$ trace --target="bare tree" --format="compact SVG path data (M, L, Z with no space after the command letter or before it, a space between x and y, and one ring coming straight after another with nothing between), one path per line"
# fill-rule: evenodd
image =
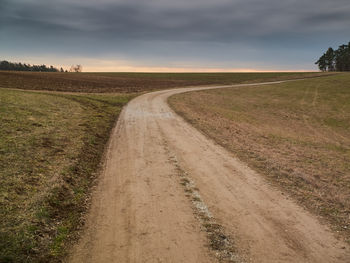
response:
M82 72L82 65L78 65L80 64L76 65L72 65L69 71L70 72L78 72L76 73L81 72Z

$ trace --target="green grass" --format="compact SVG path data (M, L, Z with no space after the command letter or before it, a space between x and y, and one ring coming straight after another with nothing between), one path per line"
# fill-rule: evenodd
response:
M67 240L81 224L81 215L85 210L90 187L96 177L103 152L111 130L123 105L136 95L131 94L97 95L76 95L40 93L2 89L0 93L0 182L0 262L54 262L59 260L64 253L64 248Z
M343 233L350 243L350 228L350 74L339 75L273 85L201 91L177 95L170 98L170 102L173 108L196 127L231 151L242 160L290 193L297 200L316 214L323 216L338 232Z

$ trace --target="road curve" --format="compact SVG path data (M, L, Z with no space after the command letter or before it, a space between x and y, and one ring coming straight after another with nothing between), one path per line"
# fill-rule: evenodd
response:
M317 218L296 204L279 190L271 186L259 175L237 159L230 153L206 137L173 112L167 104L168 97L177 93L221 87L173 89L148 93L134 99L125 107L111 136L104 169L92 198L92 203L84 232L81 239L74 247L68 261L73 262L200 262L219 262L218 251L212 250L203 222L185 190L179 176L179 171L185 174L199 193L204 206L229 237L233 240L234 250L243 262L350 262L350 250L348 245L334 237L331 231L319 222ZM269 84L273 83L237 85L231 87Z

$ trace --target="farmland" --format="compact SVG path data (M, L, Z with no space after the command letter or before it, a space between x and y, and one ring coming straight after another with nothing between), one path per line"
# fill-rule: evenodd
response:
M251 87L239 87L216 90L202 91L180 94L170 98L170 103L175 110L198 129L224 147L255 170L263 174L268 181L289 194L303 206L307 208L320 217L322 221L327 222L339 233L343 234L349 241L350 227L350 118L350 74L342 74L337 76L272 85Z
M227 85L241 83L282 80L326 75L323 73L207 73L112 73L39 73L17 72L0 72L0 88L7 88L31 90L44 90L53 91L76 92L110 93L114 92L121 93L140 92L178 87L190 86L223 84Z
M77 231L84 223L84 214L89 206L89 199L92 187L101 169L101 162L109 136L123 106L134 97L147 91L187 86L244 83L300 78L325 75L321 73L251 73L180 74L116 73L34 73L0 72L0 165L1 169L0 178L1 182L0 191L0 261L11 262L59 261L66 253L66 246L77 237ZM348 135L340 130L341 137ZM184 103L189 99L184 96ZM224 94L220 91L217 96ZM202 94L210 94L209 91Z

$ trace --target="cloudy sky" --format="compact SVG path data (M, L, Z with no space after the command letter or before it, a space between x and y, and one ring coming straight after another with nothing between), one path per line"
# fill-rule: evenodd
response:
M0 0L0 60L20 61L31 63L42 63L68 67L72 64L81 63L86 71L265 71L317 70L314 63L324 50L330 46L336 47L350 41L350 0L156 0Z

